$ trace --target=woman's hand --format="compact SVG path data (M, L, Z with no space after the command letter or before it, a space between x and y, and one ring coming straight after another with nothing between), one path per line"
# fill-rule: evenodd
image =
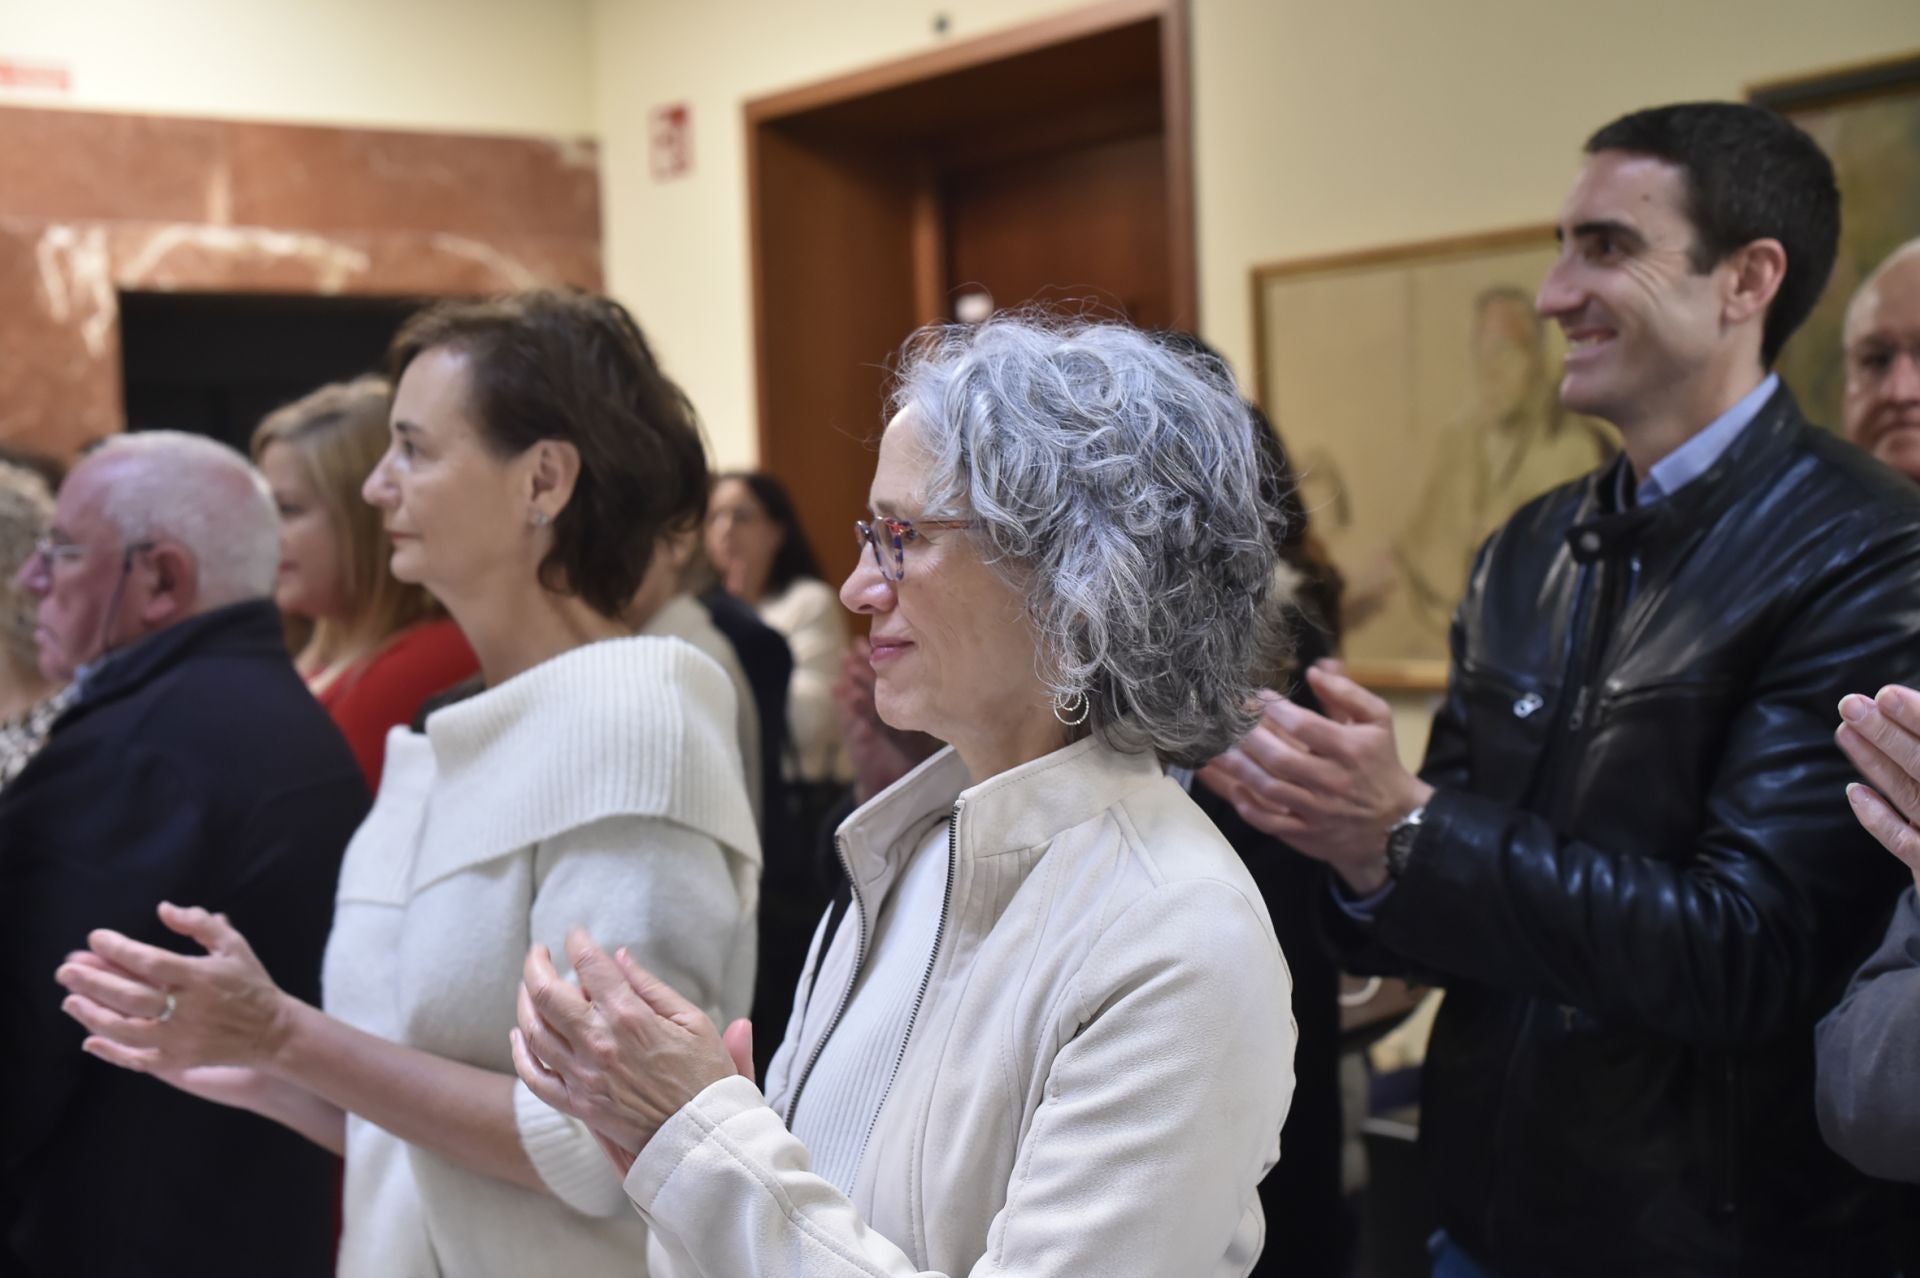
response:
M1920 691L1890 684L1871 698L1855 693L1842 698L1839 707L1843 720L1835 735L1839 745L1870 785L1850 784L1845 792L1861 825L1907 866L1920 886L1920 769Z
M545 946L534 946L526 957L518 1000L518 1027L510 1035L513 1060L519 1076L540 1100L588 1125L622 1172L666 1120L712 1083L738 1073L739 1048L751 1059L750 1036L737 1021L724 1040L704 1013L640 967L624 949L609 957L582 929L569 932L566 947L581 987L570 986L558 973Z
M62 1008L90 1031L84 1049L121 1067L184 1080L186 1071L206 1066L260 1066L269 1062L289 1031L289 1000L274 984L244 938L220 914L162 903L157 911L164 926L201 944L209 952L203 957L184 956L136 941L108 928L89 934L90 957L72 957L56 971L56 979L71 992Z

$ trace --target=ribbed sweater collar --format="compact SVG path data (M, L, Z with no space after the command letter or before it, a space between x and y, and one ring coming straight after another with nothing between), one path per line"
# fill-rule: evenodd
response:
M600 641L569 651L485 691L432 713L411 751L437 775L415 885L605 818L640 815L668 819L708 835L756 867L761 860L735 739L735 699L730 681L716 664L680 639L633 637Z

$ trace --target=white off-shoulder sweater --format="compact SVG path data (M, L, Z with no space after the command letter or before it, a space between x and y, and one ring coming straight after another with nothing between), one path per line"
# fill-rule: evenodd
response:
M565 969L564 933L582 924L609 950L619 945L724 1024L750 1008L760 854L737 747L733 688L715 664L678 639L639 637L600 641L572 651L429 717L424 735L395 728L375 806L346 851L324 969L325 1010L362 1029L442 1056L512 1075L508 1037L523 958L531 943L545 943ZM410 1278L558 1273L573 1278L644 1273L645 1231L593 1137L582 1125L548 1108L516 1080L515 1103L521 1141L551 1193L540 1194L467 1170L349 1115L340 1275Z

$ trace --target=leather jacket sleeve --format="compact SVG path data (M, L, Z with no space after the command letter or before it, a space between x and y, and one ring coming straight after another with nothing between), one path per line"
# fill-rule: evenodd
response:
M1915 1094L1913 1066L1920 1058L1920 900L1911 886L1900 900L1882 946L1862 968L1844 999L1817 1027L1816 1044L1818 1075L1816 1102L1820 1128L1829 1145L1863 1171L1884 1178L1920 1183L1920 1095Z
M1599 1019L1701 1044L1756 1044L1803 1025L1839 990L1859 952L1860 920L1881 917L1900 870L1856 824L1842 793L1854 770L1833 742L1839 696L1916 675L1915 629L1920 626L1920 541L1903 529L1897 538L1837 537L1851 552L1843 566L1822 565L1805 589L1775 602L1785 614L1771 647L1738 677L1748 691L1725 725L1697 829L1685 846L1602 846L1565 835L1540 815L1451 787L1455 744L1473 730L1454 699L1440 715L1429 778L1443 787L1427 809L1425 829L1404 875L1378 912L1373 938L1408 962L1580 1009ZM1610 801L1631 804L1635 786L1662 784L1658 776L1633 776L1612 789Z
M1426 984L1444 984L1438 972L1410 962L1378 942L1371 928L1337 903L1334 896L1344 890L1338 876L1330 869L1325 872L1327 894L1318 913L1321 935L1346 971L1364 975L1410 976ZM1453 659L1447 689L1432 723L1420 777L1440 790L1465 788L1470 776L1467 729L1468 715L1457 672L1463 641L1462 613L1474 598L1470 591L1467 602L1456 610L1450 629L1450 649ZM1469 581L1478 579L1486 560L1488 543L1482 543ZM1383 907L1391 892L1379 902Z

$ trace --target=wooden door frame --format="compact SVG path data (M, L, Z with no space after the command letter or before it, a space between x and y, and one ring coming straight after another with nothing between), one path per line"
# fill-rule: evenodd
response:
M800 115L1153 20L1158 23L1163 143L1165 151L1170 309L1177 321L1198 330L1198 292L1194 218L1188 0L1104 0L1092 5L748 101L744 107L749 215L749 246L756 413L756 445L760 459L770 456L771 388L767 366L769 339L763 240L767 211L762 198L760 140L764 128ZM941 248L937 228L937 204L929 182L918 203L925 212L915 236L916 294L926 294L937 271ZM936 318L922 297L922 322Z

